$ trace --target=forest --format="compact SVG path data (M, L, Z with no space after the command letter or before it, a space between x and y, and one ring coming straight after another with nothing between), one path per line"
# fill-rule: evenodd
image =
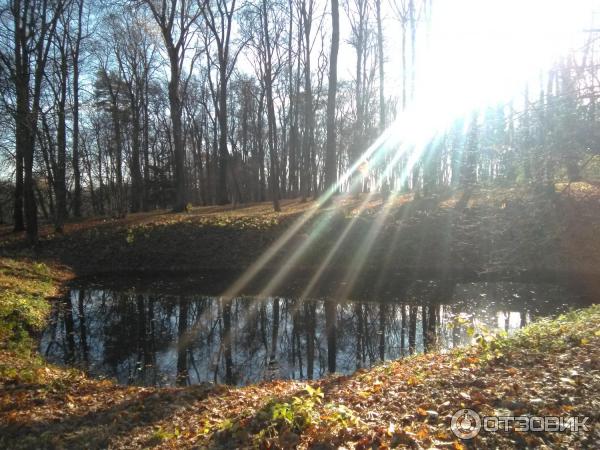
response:
M255 2L224 1L121 1L7 1L1 12L2 160L1 221L13 223L15 231L27 229L28 240L36 241L39 220L53 223L58 232L67 219L96 215L123 217L126 213L168 208L178 212L195 205L234 205L269 200L277 212L281 198L316 198L331 188L337 192L413 192L427 196L456 186L533 184L542 189L557 181L574 182L598 171L596 100L598 94L596 30L581 28L577 48L528 80L509 99L498 99L437 123L417 142L409 135L419 108L445 108L434 102L419 102L420 91L429 87L418 83L420 50L426 55L436 9L430 0L398 0L382 6L381 1L346 0L325 5L312 0Z
M0 0L0 448L386 449L391 448L597 448L600 441L600 307L600 34L598 1L491 0ZM492 429L487 425L508 420L516 426Z

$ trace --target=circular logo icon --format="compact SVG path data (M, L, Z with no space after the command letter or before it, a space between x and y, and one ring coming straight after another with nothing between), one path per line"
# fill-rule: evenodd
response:
M461 409L453 414L451 422L451 430L459 439L470 439L476 436L479 432L481 428L481 418L476 412L470 409Z

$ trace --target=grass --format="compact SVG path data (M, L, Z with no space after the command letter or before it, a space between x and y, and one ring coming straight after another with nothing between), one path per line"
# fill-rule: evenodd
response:
M3 258L0 261L0 340L7 349L17 349L26 350L31 344L31 334L39 331L43 328L49 309L48 297L55 295L57 290L49 267L42 263L29 262Z
M44 328L50 308L49 300L59 294L61 287L61 283L66 274L62 271L44 264L25 259L20 260L1 257L0 262L0 381L5 383L32 382L37 381L45 366L36 350L36 336Z
M584 309L574 310L554 318L541 318L509 337L502 334L489 341L480 341L480 345L484 351L492 352L496 349L526 349L533 352L560 352L565 351L574 346L587 346L590 342L590 338L600 337L600 304L596 304Z

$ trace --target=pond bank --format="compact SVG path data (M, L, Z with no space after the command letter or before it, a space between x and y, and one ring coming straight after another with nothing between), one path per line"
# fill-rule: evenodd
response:
M142 447L179 448L238 448L258 446L277 448L334 448L338 446L370 448L374 445L450 448L482 448L536 446L593 448L600 438L598 407L600 388L600 307L594 306L559 318L530 325L511 338L482 336L481 344L447 354L431 353L389 363L348 376L331 376L315 382L277 381L236 388L206 383L184 388L127 387L88 378L77 370L60 368L45 363L25 345L2 348L0 356L0 448L133 448ZM459 408L470 408L483 414L590 416L591 431L575 433L483 433L470 441L459 441L450 431L450 416ZM2 259L2 296L7 292L31 299L53 294L61 275L39 265L33 266ZM22 277L28 284L15 283L14 276Z
M45 322L48 300L59 296L70 279L104 273L188 274L191 287L198 282L194 275L203 270L227 270L235 279L253 268L258 256L276 244L280 249L254 273L257 289L268 294L275 274L282 286L295 277L302 289L325 261L327 271L320 277L334 286L352 283L345 294L362 290L400 293L394 282L406 278L477 279L555 279L560 275L596 303L600 279L600 211L597 196L538 200L509 190L499 193L481 192L457 211L460 195L430 200L399 197L391 208L382 208L382 199L338 205L296 225L312 205L287 202L281 215L270 213L270 205L255 205L233 211L199 209L189 214L140 213L121 220L93 220L70 224L59 237L46 230L37 249L27 249L4 228L0 254L0 447L126 448L152 446L229 448L267 442L289 448L300 442L302 447L329 448L326 443L366 448L376 443L463 448L449 431L447 416L453 408L470 407L487 411L508 409L516 413L593 415L596 429L588 434L492 435L474 443L477 448L536 445L593 447L598 440L600 312L596 306L554 322L528 328L520 338L499 341L498 347L479 347L455 353L422 355L344 377L330 377L310 384L312 391L303 383L288 381L266 382L240 389L204 384L186 388L154 388L126 387L85 377L82 373L45 364L34 349L33 339ZM335 247L341 235L345 245Z

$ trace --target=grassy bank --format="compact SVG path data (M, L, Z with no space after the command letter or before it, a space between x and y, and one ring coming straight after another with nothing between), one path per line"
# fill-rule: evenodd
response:
M238 388L206 384L185 388L149 388L120 386L111 382L89 379L77 370L60 368L44 363L34 349L32 336L43 324L48 308L47 299L58 293L61 281L69 274L33 262L1 259L2 310L0 325L3 335L0 357L0 448L130 448L134 447L187 448L350 448L504 448L545 445L554 448L573 446L592 448L600 438L599 416L600 392L600 305L573 312L553 320L543 320L526 327L514 336L481 336L477 345L446 354L432 353L387 363L369 370L361 370L350 376L332 376L315 382L275 381ZM471 441L459 441L450 430L450 416L459 408L469 408L488 415L566 415L591 417L591 431L575 433L482 433Z
M52 269L45 264L23 259L0 258L0 340L3 344L4 348L17 351L29 349L31 342L31 335L39 331L45 324L45 320L49 310L49 299L57 295L66 274L56 269Z

